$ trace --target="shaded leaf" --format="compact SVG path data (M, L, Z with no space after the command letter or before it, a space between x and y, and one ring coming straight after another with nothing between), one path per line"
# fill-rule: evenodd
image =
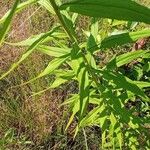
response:
M136 2L129 0L89 0L75 0L67 2L60 6L60 9L64 9L68 8L70 12L75 12L80 14L89 16L94 17L108 18L121 20L134 21L141 22L150 23L150 16L149 18L150 13L150 9L141 5L136 3Z

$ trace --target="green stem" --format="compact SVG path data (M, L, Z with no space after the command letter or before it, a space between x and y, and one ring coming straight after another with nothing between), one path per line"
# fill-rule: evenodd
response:
M70 38L73 43L77 43L77 42L76 38L72 35L67 27L65 22L61 14L57 5L56 4L55 0L50 0L50 2L56 14L60 21L66 32Z
M65 30L73 44L73 46L77 47L79 49L81 48L78 46L78 42L76 38L70 33L70 31L66 25L66 24L61 14L57 5L56 4L55 0L50 0L50 2L56 14ZM85 66L87 66L87 68L92 77L94 81L98 88L99 87L100 89L100 85L97 80L98 79L96 75L94 74L92 69L88 62L87 58L86 58L84 53L83 53L81 49L82 56L84 60ZM98 90L100 91L101 94L101 90L103 89Z

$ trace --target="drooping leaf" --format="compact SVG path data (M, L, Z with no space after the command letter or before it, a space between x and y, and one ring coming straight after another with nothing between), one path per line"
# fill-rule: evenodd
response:
M19 42L15 43L5 42L6 44L14 46L30 46L31 45L42 36L45 34L49 33L47 31L46 33L42 33L37 35L34 35L30 37L29 38ZM55 39L56 37L57 40L60 39L66 38L66 34L60 32L60 31L58 32L54 32L51 34L52 35L47 37L41 42L42 44L45 43L49 42Z
M70 117L65 130L69 129L68 128L71 124L76 114L80 109L80 105L79 96L74 96L73 98L74 102L72 110L72 114L71 117ZM71 97L70 101L72 99Z
M38 92L36 92L33 94L31 95L33 96L40 95L45 92L51 89L57 88L58 87L66 82L67 82L67 80L62 78L57 78L52 84L52 85L46 88L45 89Z
M95 124L95 120L97 119L99 114L102 113L105 108L103 103L101 103L100 106L97 107L90 111L81 121L79 125L79 126L83 128L87 126L90 126Z
M22 56L18 62L14 63L10 69L0 77L0 80L7 76L10 72L12 72L21 62L22 64L22 60L23 62L35 49L43 40L49 36L54 32L55 32L56 29L58 29L58 27L55 27L54 29L45 34L40 37L34 42L33 43Z
M149 17L150 13L150 9L139 4L131 0L92 0L69 0L71 1L67 2L60 6L60 9L64 9L68 8L69 11L78 13L80 14L89 16L94 17L108 18L121 20L134 21L141 22L150 23L150 19Z
M35 93L31 96L39 95L51 89L52 89L56 88L65 83L71 80L73 80L75 75L73 71L71 70L65 70L65 71L61 69L57 69L59 70L56 70L53 72L56 77L55 81L48 87L41 91ZM67 104L63 104L61 105L65 105Z

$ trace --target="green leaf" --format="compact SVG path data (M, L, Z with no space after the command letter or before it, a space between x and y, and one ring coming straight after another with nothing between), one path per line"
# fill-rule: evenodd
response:
M76 74L77 78L77 79L79 83L79 87L80 105L79 120L83 118L85 114L89 101L89 96L90 92L89 87L90 86L89 75L85 65L84 62L83 58L81 56L81 52L77 51L79 50L78 47L74 47L72 50L71 54L72 58L72 61L68 63Z
M117 67L124 66L122 65L127 64L136 59L140 57L146 56L145 55L146 53L150 53L150 51L148 50L136 50L138 51L129 52L121 55L116 58L116 63Z
M12 19L14 15L19 2L19 0L16 0L11 11L10 12L3 24L2 29L0 29L0 47L1 45L2 44L7 33L9 29L10 25L12 21Z
M79 87L80 103L80 119L82 119L85 114L89 101L89 80L88 73L86 69L86 68L83 67L80 71L78 75Z
M132 82L140 88L146 88L150 87L150 82L138 81L130 81Z
M56 29L58 29L58 27L55 27L54 29L45 34L40 37L34 42L33 43L22 56L18 62L14 63L10 69L0 77L0 80L7 76L10 72L12 72L21 62L22 64L22 60L23 62L35 49L43 40L49 36L54 32L55 32Z
M60 6L60 10L68 8L69 11L78 13L80 14L89 16L94 17L108 18L121 20L134 21L141 22L150 23L150 16L149 18L150 13L150 9L141 5L136 3L136 2L129 0L89 0L74 0L63 4L63 5Z
M132 82L129 81L131 80L127 80L127 78L121 74L119 73L115 73L105 70L101 71L103 70L99 70L95 71L100 73L101 75L102 73L103 78L104 78L110 82L111 81L113 81L115 85L119 88L123 88L123 89L131 92L138 96L139 96L144 100L142 101L146 101L149 102L149 98L145 95L144 91L137 86L137 85Z
M60 106L69 105L70 104L71 106L74 102L75 104L75 102L78 98L79 101L79 95L78 94L74 94L71 96L72 97L68 99L63 102Z
M46 8L50 13L55 14L53 7L51 6L49 1L47 0L39 0L38 3L42 6Z
M40 45L36 48L39 52L46 54L50 56L59 57L64 56L62 55L69 54L71 51L71 49L67 48L51 47L52 46Z
M87 42L87 50L91 52L92 54L94 50L98 48L94 45L97 45L96 41L97 43L97 38L99 26L98 22L99 20L95 18L92 18L91 23L91 30L90 35Z
M61 14L64 21L66 25L66 26L71 34L72 34L72 35L75 39L76 35L74 25L72 21L72 19L70 15L69 15L67 11L62 11Z
M6 44L14 46L30 46L31 45L42 36L48 33L48 32L44 33L41 33L37 35L34 35L30 37L29 38L19 42L15 43L5 42ZM66 38L66 34L62 33L60 31L58 32L54 32L51 34L52 35L47 37L40 43L43 43L41 44L46 43L51 41L55 39L55 37L58 41L58 39L62 39Z
M70 79L68 80L73 79L75 78L75 74L73 70L66 70L58 69L60 70L55 70L54 73L55 74L57 78Z
M120 67L124 65L129 63L138 58L145 58L145 55L149 54L150 52L149 50L138 50L136 51L128 52L124 54L120 55L116 57L113 57L112 59L103 69L107 68L109 70L113 70L118 67Z
M38 75L35 79L41 78L42 77L51 73L57 68L64 62L67 61L67 60L70 56L70 54L66 54L68 55L64 55L61 57L53 59L48 65L43 72Z
M147 30L143 30L135 32L122 33L122 34L113 35L104 39L105 40L102 40L100 48L111 48L116 46L120 46L124 44L131 43L137 41L137 40L142 38L149 37L150 35L150 31L148 28Z
M100 106L97 107L90 111L81 121L79 125L79 127L85 128L83 127L94 125L95 124L95 120L99 117L99 114L103 112L105 108L104 104L102 103L101 102Z
M28 0L18 5L15 12L16 13L20 12L21 10L25 8L29 5L36 3L38 0ZM2 24L11 13L11 10L9 10L0 20L0 24Z
M31 95L32 96L40 95L41 94L51 89L57 88L58 87L68 81L68 80L61 78L56 78L56 79L52 84L52 85L43 90L42 90Z
M68 60L68 59L70 56L70 54L66 54L68 55L64 55L61 57L56 58L51 61L50 62L48 65L39 75L32 79L20 85L25 85L30 83L38 79L47 75L48 75L52 74L55 70L56 69L63 63Z
M65 130L67 130L70 125L72 122L76 114L80 109L80 105L79 96L75 96L73 97L74 103L74 107L73 105L72 113L71 117L70 117Z

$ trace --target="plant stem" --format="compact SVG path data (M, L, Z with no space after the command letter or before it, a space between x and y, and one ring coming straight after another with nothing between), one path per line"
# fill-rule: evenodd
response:
M87 136L85 131L83 127L82 131L83 129L84 139L85 137L85 142L86 150L89 150L87 140Z
M50 2L55 12L61 23L69 37L73 43L77 43L77 42L76 38L72 35L67 27L65 22L59 10L57 5L56 4L55 0L50 0Z
M74 46L80 50L80 48L78 44L78 40L71 34L67 26L66 25L66 24L62 16L62 15L59 10L58 6L56 4L55 0L50 0L50 2L56 14L65 30L73 44L73 46ZM103 88L99 88L101 87L97 80L98 79L97 76L96 76L88 62L87 58L86 58L84 53L83 53L81 49L81 53L85 64L86 67L87 65L87 68L93 79L95 83L99 89L100 94L102 89Z

